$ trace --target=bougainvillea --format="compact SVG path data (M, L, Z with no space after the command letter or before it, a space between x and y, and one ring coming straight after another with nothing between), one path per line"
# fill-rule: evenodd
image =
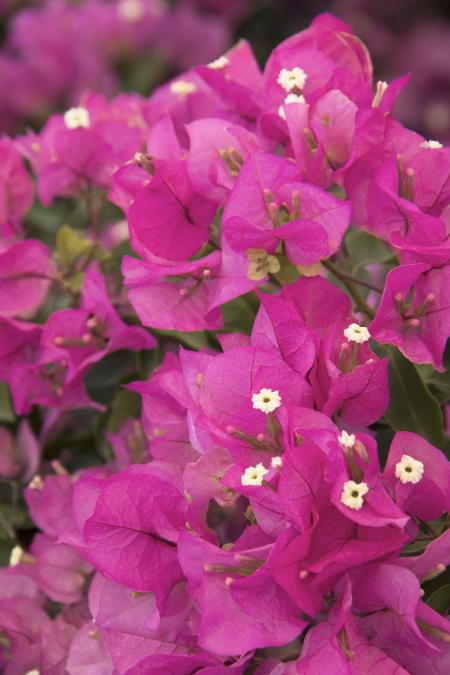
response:
M248 11L247 0L229 0L224 7L223 0L179 0L169 3L162 0L22 0L1 0L2 31L0 49L0 131L5 132L29 122L42 122L50 110L65 105L75 104L82 93L91 88L110 96L118 92L123 83L143 89L163 79L174 69L183 69L213 57L229 43L232 24Z
M91 675L175 674L239 675L448 673L450 668L449 587L445 570L450 558L449 518L450 478L444 420L448 397L446 340L450 332L449 258L450 150L400 125L391 111L408 78L374 84L370 55L349 27L327 13L274 49L262 72L245 40L208 64L194 67L155 90L148 98L126 93L111 100L89 93L63 114L52 114L40 131L0 140L0 398L1 552L6 564L0 571L0 664L5 675Z

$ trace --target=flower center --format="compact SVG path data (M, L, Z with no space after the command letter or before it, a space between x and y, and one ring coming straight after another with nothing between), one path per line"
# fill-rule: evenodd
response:
M267 414L271 413L278 408L281 404L281 398L279 394L278 390L273 390L266 388L262 388L259 392L252 395L252 404L254 409L259 410Z

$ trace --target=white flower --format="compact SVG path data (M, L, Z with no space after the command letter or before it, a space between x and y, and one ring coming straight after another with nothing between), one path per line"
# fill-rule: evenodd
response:
M354 447L356 440L356 438L354 434L350 434L344 430L342 430L340 435L338 437L338 441L340 445L346 448L350 449Z
M289 105L299 103L305 104L306 103L305 99L302 95L298 95L293 93L289 93L286 97L283 104L279 106L278 111L279 116L283 119L286 119L286 115L284 109L284 105Z
M222 56L207 64L207 67L214 70L222 70L227 66L229 65L229 60L226 56L222 55Z
M242 485L247 486L261 486L263 481L264 476L269 472L263 465L262 463L258 463L256 466L252 467L253 466L247 467L241 477L241 481Z
M360 510L364 503L363 497L369 490L368 486L365 482L357 483L353 480L349 480L344 483L340 502L349 508L356 510Z
M125 21L131 23L135 22L139 20L144 16L145 12L145 7L141 0L122 0L118 6L118 13L120 18Z
M395 470L395 475L403 484L410 483L416 484L422 479L424 471L424 464L421 462L406 454L404 454L399 462L396 463Z
M295 89L302 89L305 85L307 78L307 74L299 67L295 67L291 70L286 69L282 68L277 79L277 83L288 93Z
M439 149L443 147L443 146L439 141L433 140L429 140L421 143L420 146L421 148L430 149Z
M352 342L361 343L368 341L371 336L369 330L365 326L361 326L355 323L351 323L344 331L344 335L348 341Z
M182 80L178 80L171 83L170 88L171 92L177 96L184 97L196 91L198 87L194 83Z
M267 414L271 413L281 405L281 398L279 394L278 390L273 390L266 388L262 388L259 392L252 395L252 400L253 408L261 411Z
M12 548L10 555L9 564L12 567L16 566L22 562L22 557L24 552L22 548L17 545Z
M64 121L67 128L71 129L84 128L88 128L90 125L90 118L89 113L87 109L83 107L75 107L70 109L64 113Z
M25 673L25 675L40 675L40 671L41 672L38 668L33 668Z
M283 464L283 460L281 456L275 456L271 458L271 467L277 469L277 468L281 468Z

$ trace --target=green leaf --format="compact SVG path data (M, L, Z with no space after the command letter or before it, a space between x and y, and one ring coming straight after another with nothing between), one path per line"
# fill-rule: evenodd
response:
M35 526L29 515L28 510L25 503L19 503L14 509L8 504L4 504L0 505L0 539L7 542L14 542L15 538L15 530L21 530L34 529Z
M430 542L421 540L423 541L416 541L404 547L401 552L401 556L409 556L416 553L422 553Z
M110 415L106 427L108 431L118 432L126 422L130 417L138 418L140 417L141 401L140 396L134 392L123 388L118 394L113 402Z
M8 543L4 541L0 540L0 566L3 567L7 567L9 564L10 557L12 548L12 544Z
M249 296L250 294L236 298L226 303L222 306L222 310L224 319L224 330L227 332L241 332L247 334L251 333L252 328L256 312L256 309L252 300Z
M56 236L56 245L55 256L59 264L63 267L73 267L80 258L92 250L94 244L86 238L79 232L67 224L60 227Z
M428 597L426 601L428 605L441 614L446 615L448 610L450 607L450 583L442 586L436 590Z
M84 273L82 271L78 271L65 278L65 287L74 293L78 293L81 289L83 284L84 277Z
M292 283L298 280L300 276L300 274L296 265L289 261L285 255L278 255L278 260L281 266L279 271L274 276L280 283L284 285Z
M93 400L109 407L117 394L118 386L134 378L137 370L137 354L126 350L119 350L108 355L93 365L85 377L85 384L89 395Z
M8 385L6 383L0 382L0 423L14 423L16 419L14 411L11 402L10 394Z
M111 253L102 264L102 271L106 274L120 274L123 256L138 257L131 247L129 241L126 240L121 242L113 248Z
M198 350L211 347L210 340L206 331L182 332L172 330L154 329L151 331L157 335L166 337L173 340L190 349L194 350Z
M391 248L383 241L361 230L350 230L346 236L345 242L350 258L350 263L351 269L354 274L360 269L368 264L381 263L387 262L393 257Z
M328 192L330 192L335 198L339 199L344 200L346 196L344 191L343 188L336 184L335 184L329 188Z
M402 355L397 349L391 346L382 348L376 345L375 350L379 353L389 356L390 404L385 416L387 420L396 431L412 431L422 436L435 446L442 448L444 444L443 416L440 405L422 379L416 366Z
M450 373L447 371L443 373L439 373L433 372L433 376L425 378L427 383L431 388L436 390L436 397L441 403L445 403L450 400Z

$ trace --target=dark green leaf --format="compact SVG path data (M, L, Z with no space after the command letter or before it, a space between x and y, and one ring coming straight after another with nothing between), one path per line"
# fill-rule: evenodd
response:
M106 274L119 274L121 269L122 260L124 256L137 257L136 253L132 249L128 240L125 240L112 249L112 254L102 263L102 271Z
M16 419L14 411L11 402L10 394L8 385L6 383L0 382L0 423L14 423Z
M192 350L199 350L203 348L209 348L211 347L208 335L206 331L182 332L171 330L165 330L153 329L153 332L158 335L164 336L171 339Z
M111 411L106 428L109 431L118 432L126 422L129 419L133 417L137 419L140 415L140 406L141 400L139 395L127 389L122 389L116 397L112 405Z
M429 542L427 541L416 541L410 544L403 548L401 552L401 556L410 556L417 553L422 553L426 547Z
M12 544L10 544L0 539L0 566L3 567L7 567L9 564L10 557L12 548Z
M416 366L402 355L395 347L382 347L376 346L376 352L389 355L390 404L385 416L387 420L396 431L412 431L424 437L431 443L441 448L444 446L443 416L440 405L422 379Z
M450 583L442 586L436 590L428 597L426 601L428 605L441 614L446 615L450 607Z
M240 332L250 334L256 313L254 305L248 295L236 298L222 306L225 328L226 332Z
M350 258L350 266L353 273L355 273L361 268L368 264L381 263L387 262L392 257L392 249L383 241L361 230L350 230L346 236L345 242Z
M137 370L137 354L125 350L122 350L109 354L91 367L85 378L85 382L89 396L97 402L109 406L113 401L117 393L118 386L131 378L136 379L134 376Z
M427 384L434 390L436 390L436 398L438 398L440 402L445 403L450 400L450 373L447 371L443 373L439 373L433 372L432 376L426 379Z

